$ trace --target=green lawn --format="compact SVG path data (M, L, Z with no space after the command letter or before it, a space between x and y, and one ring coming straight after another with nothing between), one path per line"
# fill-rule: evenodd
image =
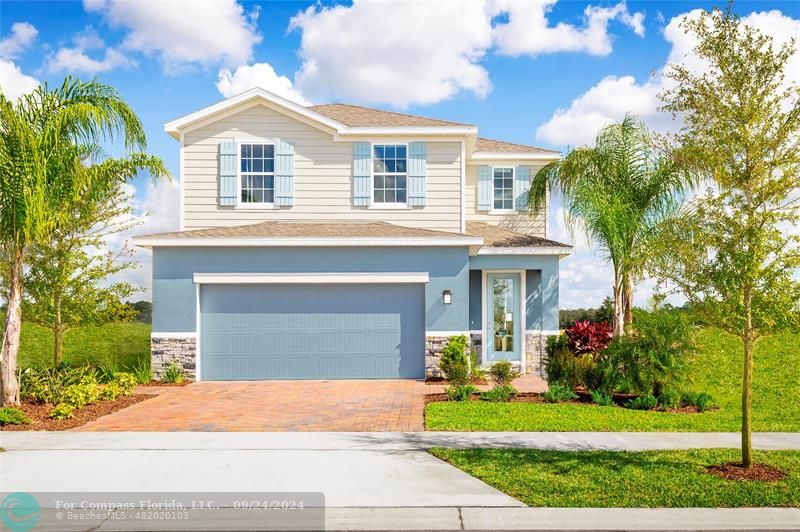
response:
M87 326L70 330L65 334L63 356L65 361L76 365L88 363L99 364L116 364L119 369L132 366L140 360L148 360L150 355L150 339L151 325L133 322L131 323L111 323L100 326ZM23 368L35 365L52 365L53 334L44 327L25 322L22 327L21 344L18 360L18 366Z
M546 507L800 507L800 451L754 452L754 459L781 468L790 475L786 480L770 483L724 480L706 472L704 466L736 461L741 457L736 450L711 450L628 452L594 451L557 451L522 449L471 449L467 450L431 449L431 453L530 506Z
M692 361L690 375L692 390L710 392L719 406L719 410L698 414L676 414L653 411L641 411L581 404L494 403L480 402L436 402L426 406L426 429L431 430L456 431L735 431L740 430L741 348L736 338L713 329L703 329L697 335L698 353ZM781 334L761 340L757 346L753 390L753 426L755 431L800 431L800 334Z

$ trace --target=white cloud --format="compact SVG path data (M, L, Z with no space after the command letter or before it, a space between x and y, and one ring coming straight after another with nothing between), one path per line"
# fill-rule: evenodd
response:
M314 5L292 18L289 28L303 30L299 54L304 63L295 78L297 87L312 99L325 100L340 98L370 104L386 104L403 107L413 104L430 104L450 98L463 91L469 92L480 98L485 97L491 89L488 73L479 63L491 45L491 18L484 2L448 0L425 2L406 0L391 2L375 2L355 0L353 5L326 7Z
M112 48L106 48L102 58L96 59L89 57L83 49L76 47L74 48L61 48L54 54L48 58L47 65L50 72L86 73L93 74L109 71L119 67L127 68L136 64L118 51Z
M73 36L72 40L75 46L84 50L89 50L102 48L106 45L104 41L97 32L93 26L86 26L84 29Z
M39 84L38 80L23 73L19 67L10 60L0 59L0 90L8 100L15 101L22 95L33 91Z
M694 72L702 72L706 67L693 51L696 44L694 37L686 33L679 23L685 18L698 16L700 11L696 10L673 17L664 29L664 37L672 45L665 63L652 78L639 82L632 76L608 76L573 100L568 108L557 109L550 119L538 127L535 135L538 140L556 145L581 145L593 142L598 129L609 122L622 120L626 112L633 112L645 120L652 129L664 132L678 127L669 115L658 111L659 102L658 94L669 86L670 81L663 74L670 64L681 63ZM800 20L785 16L779 10L752 13L741 20L772 36L777 44L783 44L793 37L800 40ZM786 67L787 82L800 82L800 53L796 52Z
M255 87L259 87L287 99L303 105L311 104L293 85L292 81L285 76L279 76L269 63L255 63L257 64L240 66L233 72L228 69L220 70L216 87L223 96L227 98L241 93Z
M562 22L550 27L548 16L557 0L542 0L523 2L512 0L498 0L495 4L496 11L507 13L508 22L499 24L494 29L494 39L499 54L515 56L562 52L584 52L594 55L608 55L612 50L612 37L608 30L609 22L616 20L628 27L640 37L644 36L644 14L640 12L630 13L624 1L609 7L587 6L584 12L584 27L578 27Z
M106 241L109 250L116 253L125 247L132 248L131 239L137 235L174 231L179 229L179 207L180 182L176 180L171 181L163 179L155 183L148 181L138 199L134 196L131 205L135 217L143 222L127 231L107 236ZM139 248L133 248L134 254L128 260L138 263L140 267L124 271L110 279L116 282L128 282L137 287L142 288L146 291L135 295L134 299L145 299L150 300L151 296L150 292L152 284L152 254L150 250ZM131 185L126 185L127 191L131 194L136 194L136 188Z
M31 24L26 22L16 22L11 27L11 34L4 39L0 40L0 57L9 58L15 58L30 46L35 40L38 34L38 30Z
M156 56L161 60L166 70L175 71L196 65L207 66L220 63L230 67L235 67L246 63L252 56L253 47L261 41L255 25L259 12L258 8L248 12L235 0L198 1L164 0L143 2L136 0L83 0L86 11L102 12L112 27L123 27L129 31L123 41L123 47Z

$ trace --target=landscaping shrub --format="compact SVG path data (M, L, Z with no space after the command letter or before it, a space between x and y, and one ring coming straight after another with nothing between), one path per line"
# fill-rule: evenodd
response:
M480 366L479 359L479 352L471 349L469 357L470 362L469 367L469 377L470 381L474 382L478 382L483 380L486 376L486 371Z
M573 393L570 387L557 384L551 384L548 391L543 394L545 401L549 403L554 403L565 402L578 397L577 395Z
M681 393L674 389L666 388L668 389L663 389L658 397L658 402L662 407L669 408L676 408L681 406L681 400L682 398Z
M665 309L657 309L651 312L637 311L635 315L634 328L628 335L615 338L597 358L598 364L606 376L615 376L614 386L618 389L624 385L636 393L659 397L664 389L679 389L685 380L688 367L688 358L692 351L692 345L690 335L690 325L683 313Z
M64 392L68 387L89 379L96 381L95 374L96 370L90 366L71 367L63 364L58 368L43 368L31 367L21 370L19 374L20 386L20 397L24 400L40 403L56 404L62 402Z
M96 366L96 375L98 382L103 383L108 383L112 380L115 373L119 371L117 363L112 360L110 361L104 361L100 363Z
M567 384L574 381L575 369L575 356L569 351L568 338L564 335L548 336L545 348L544 364L547 382L552 385L555 384Z
M494 386L491 390L487 391L481 392L480 397L481 400L492 402L508 402L516 396L518 392L513 386L510 385Z
M106 401L112 401L116 400L119 396L123 395L123 391L121 387L116 383L112 382L101 387L99 394L99 399Z
M150 384L153 379L153 376L149 358L145 359L143 358L136 363L136 364L129 368L129 372L134 375L138 384Z
M29 424L30 420L23 411L17 408L7 407L2 407L0 410L0 425L18 425Z
M626 408L637 410L651 410L658 406L658 400L655 396L651 395L642 395L628 401L625 405Z
M569 349L574 355L582 355L587 354L592 355L600 352L606 348L612 340L613 336L613 331L610 325L605 322L592 322L588 321L577 321L573 325L565 330Z
M591 394L592 401L596 404L600 406L609 406L613 405L613 397L608 393L604 392L600 390L593 390Z
M467 343L467 338L463 335L449 337L447 343L442 350L442 354L439 363L439 367L445 377L452 385L457 386L464 385L469 381L470 375L469 363L466 355Z
M467 401L473 393L477 392L478 390L474 385L466 383L468 384L454 385L449 386L445 391L450 401Z
M514 368L510 361L503 360L493 363L488 372L489 376L496 386L510 386L511 382L521 375Z
M98 400L100 393L100 389L96 383L87 380L78 384L74 384L66 388L63 394L63 402L78 409L82 408L88 404L92 404Z
M137 385L137 379L133 374L125 372L115 372L110 383L116 385L121 391L121 395L127 396L132 395L134 390Z
M589 381L595 378L590 379L590 375L594 376L595 372L596 364L592 355L588 354L584 354L575 358L575 372L572 384L573 386L584 386L591 390L593 387L589 385Z
M184 378L184 373L182 368L178 366L174 359L165 369L161 381L167 383L179 383L183 382Z
M75 407L69 404L63 403L59 403L50 411L49 417L55 419L65 419L73 417L73 413L75 409Z
M701 412L705 412L706 410L715 406L714 400L710 394L703 392L688 392L683 394L682 399L683 404L696 407Z

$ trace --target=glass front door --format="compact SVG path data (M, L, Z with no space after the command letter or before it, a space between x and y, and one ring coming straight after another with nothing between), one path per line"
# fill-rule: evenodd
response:
M487 329L487 361L507 360L520 361L521 348L520 299L520 275L515 273L488 273L487 278L487 300L488 304Z

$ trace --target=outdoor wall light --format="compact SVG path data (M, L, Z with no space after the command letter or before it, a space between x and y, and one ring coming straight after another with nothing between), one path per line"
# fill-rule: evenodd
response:
M448 305L452 303L452 295L450 290L445 290L442 292L443 304Z

